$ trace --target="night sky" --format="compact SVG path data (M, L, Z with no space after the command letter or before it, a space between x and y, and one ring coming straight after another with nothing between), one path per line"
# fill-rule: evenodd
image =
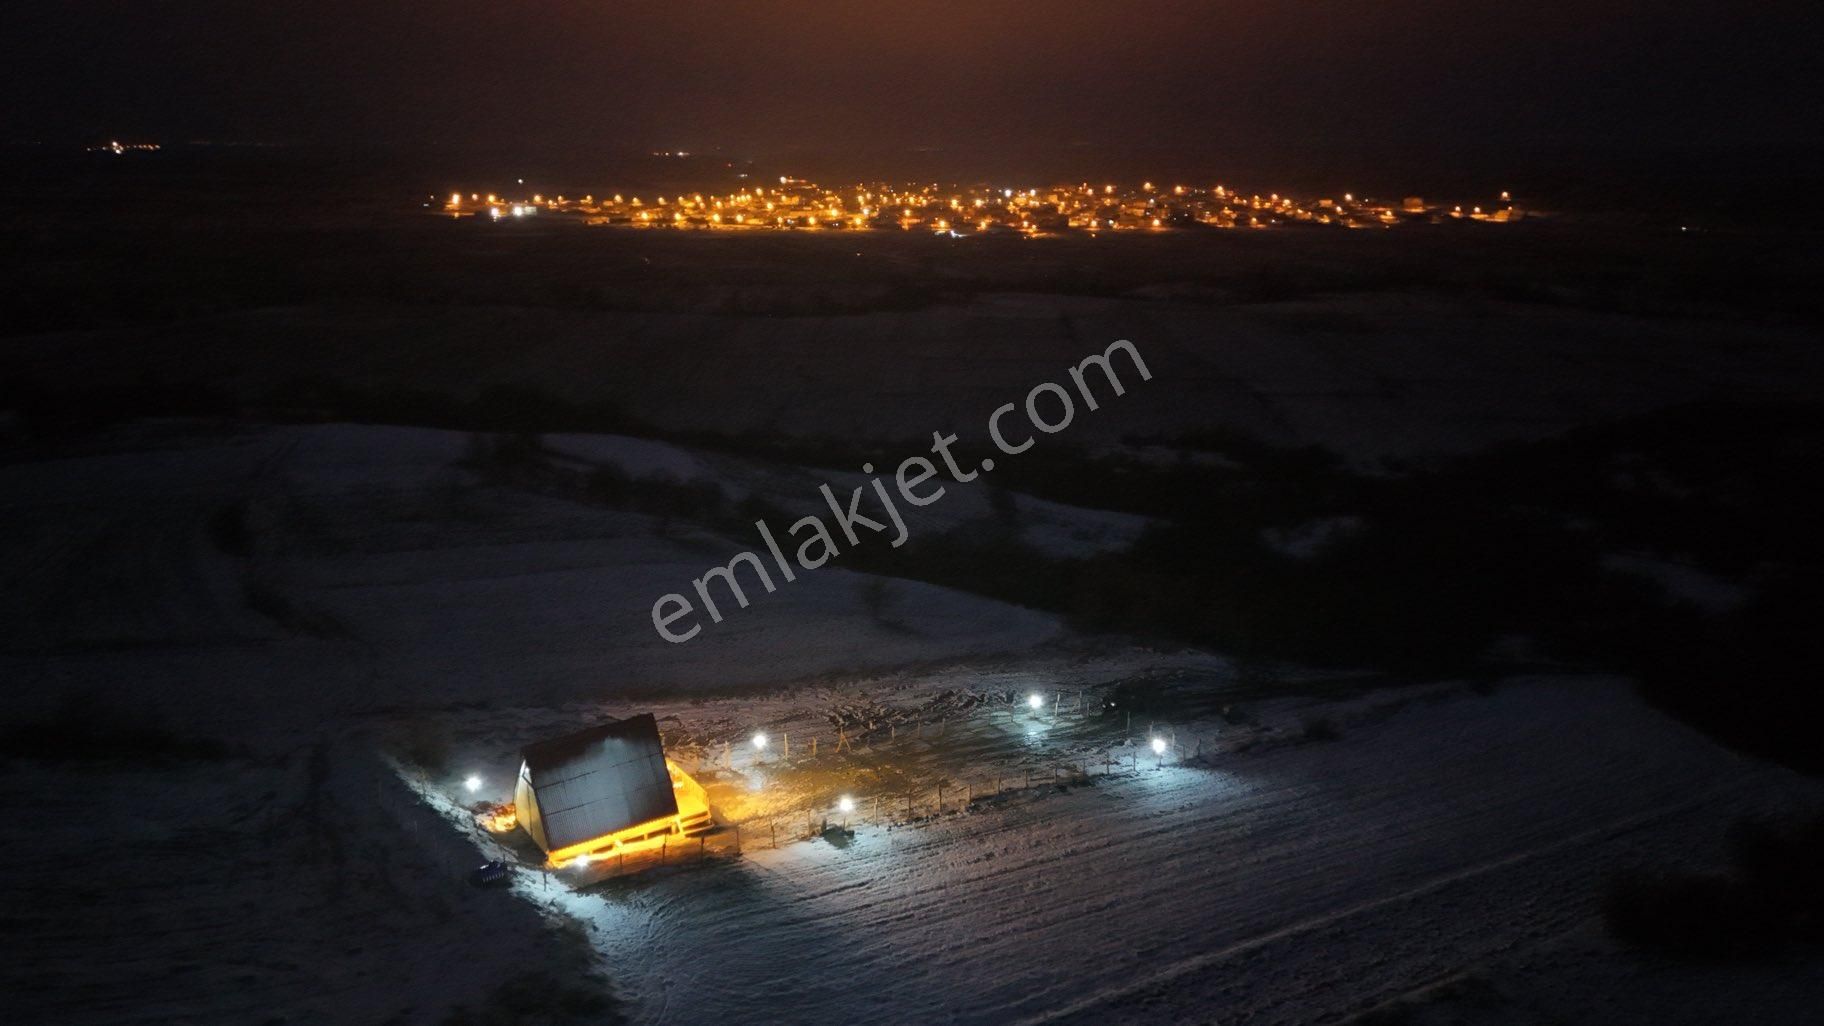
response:
M941 0L864 5L817 0L751 0L742 3L438 2L259 4L218 0L80 1L15 6L9 16L0 140L66 142L127 135L161 140L554 147L827 148L1147 146L1204 153L1242 147L1443 154L1466 148L1521 150L1536 146L1817 145L1820 80L1816 4L1783 2L1742 6L1684 3L1337 0L1333 2L1141 0L1117 4Z

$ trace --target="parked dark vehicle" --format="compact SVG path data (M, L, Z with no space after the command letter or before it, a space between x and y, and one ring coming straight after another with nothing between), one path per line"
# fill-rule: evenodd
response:
M506 886L512 882L512 867L503 861L491 861L473 870L470 876L470 881L474 886L484 888Z
M1144 679L1129 679L1118 684L1103 697L1102 714L1106 716L1129 714L1153 714L1163 711L1165 692L1164 686L1160 681Z

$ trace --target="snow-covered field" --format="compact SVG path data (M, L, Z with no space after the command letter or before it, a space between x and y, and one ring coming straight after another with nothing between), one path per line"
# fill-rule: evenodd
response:
M831 567L753 605L718 635L671 647L650 638L649 603L728 557L730 542L688 528L661 534L649 518L483 485L459 465L468 438L460 433L342 426L236 429L174 423L129 426L50 457L0 464L0 673L8 699L4 727L41 733L51 747L116 746L139 731L175 750L75 762L8 756L0 789L12 811L4 820L7 959L0 961L9 1022L440 1022L456 1006L486 1010L500 986L542 972L583 985L574 931L501 893L476 893L464 882L475 852L386 771L367 729L379 710L574 702L632 690L749 688L830 672L1044 647L1061 634L1051 616L903 581L901 622L887 628L863 610L858 575ZM227 508L244 510L246 552L225 551L218 520ZM218 754L190 755L189 741L220 743Z
M10 1022L441 1022L456 1005L485 1010L504 984L539 971L586 986L583 964L603 974L634 1021L1114 1021L1325 1022L1390 1008L1423 1021L1800 1022L1824 1000L1817 975L1754 969L1673 971L1611 947L1595 917L1602 873L1612 865L1711 861L1734 817L1817 802L1819 785L1729 754L1641 705L1616 681L1512 680L1489 693L1449 683L1362 693L1359 681L1307 678L1278 699L1217 656L1087 644L1046 614L902 580L896 623L866 613L859 574L831 567L804 576L686 646L656 644L646 610L734 550L729 538L483 481L461 466L465 435L343 425L228 430L168 423L130 427L54 458L0 465L0 664L12 723L122 722L226 745L219 756L67 763L14 759L0 776L9 957L1 962ZM498 794L519 746L601 715L656 711L669 741L701 764L727 818L747 821L742 858L571 891L528 873L514 892L473 891L463 874L493 847L449 815L464 772L481 771ZM561 439L570 458L695 475L784 497L809 470L758 466L616 439ZM1200 697L1155 727L1178 746L1162 764L1134 742L1156 726L1090 714L1109 683L1141 676L1195 683ZM859 799L852 842L770 840L846 791ZM383 759L425 732L448 744L445 772L402 780ZM715 759L758 727L792 737L794 766ZM1047 514L1086 544L1110 544L1132 525L1057 506ZM246 540L223 545L223 508L244 511ZM1058 699L1037 716L1006 701L1034 690ZM837 711L857 750L835 753ZM1250 726L1218 714L1230 700L1247 706ZM1335 724L1335 741L1305 731L1314 716ZM1089 776L1055 787L1053 774L1075 765Z
M879 743L846 761L858 799L853 841L803 840L771 848L762 818L750 819L743 859L609 890L566 891L532 876L522 897L587 922L637 1021L816 1021L845 1016L907 1022L1186 1021L1285 1023L1335 1021L1400 1005L1460 1021L1709 1022L1755 1009L1769 1021L1798 1022L1824 980L1750 971L1722 1004L1694 1002L1701 969L1671 975L1610 946L1595 915L1608 868L1716 858L1731 817L1803 806L1824 788L1734 756L1646 710L1612 680L1512 681L1489 695L1458 688L1262 707L1256 745L1189 763L1140 751L1138 764L1065 787L1007 779L1005 795L964 806L958 772L945 816L913 826L872 823L867 782L881 763L930 764L932 745ZM1124 745L1120 724L1093 721L1054 740L1019 728L1025 712L989 706L966 716L1001 742L968 747L978 782L991 765L1077 761L1102 745ZM779 710L762 701L697 707L696 721L763 722ZM1304 741L1295 723L1315 710L1334 719L1340 740ZM1193 735L1219 739L1232 728L1204 720L1172 725L1182 749ZM1669 975L1684 982L1663 994L1639 982ZM945 677L959 686L976 677L963 667Z

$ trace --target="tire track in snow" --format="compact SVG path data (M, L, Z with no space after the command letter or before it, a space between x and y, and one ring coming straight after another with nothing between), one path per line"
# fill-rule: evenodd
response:
M1618 835L1708 804L1725 793L1742 789L1752 778L1743 778L1718 786L1689 801L1636 814L1573 834L1551 843L1521 851L1439 876L1404 891L1363 901L1332 913L1309 917L1222 948L1181 959L1145 978L1099 991L1056 1009L1019 1019L1018 1023L1031 1024L1061 1021L1161 985L1242 954L1388 906L1406 902L1532 859Z

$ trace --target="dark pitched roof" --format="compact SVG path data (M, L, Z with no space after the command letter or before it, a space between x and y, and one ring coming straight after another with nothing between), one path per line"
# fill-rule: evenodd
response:
M655 750L663 751L654 715L649 713L606 722L566 735L530 744L522 748L522 757L535 775L541 770L555 768L599 749L604 741L615 739L642 746L649 745Z
M527 746L522 752L526 765L521 784L530 788L534 806L525 811L536 818L538 830L533 834L548 851L563 848L659 818L676 815L678 809L655 718L644 713Z

